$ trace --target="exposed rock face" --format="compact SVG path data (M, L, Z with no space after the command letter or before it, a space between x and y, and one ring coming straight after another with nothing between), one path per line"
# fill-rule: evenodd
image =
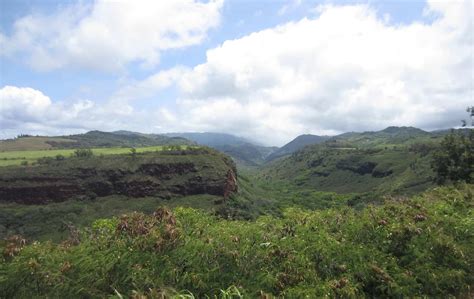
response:
M51 202L58 202L70 199L86 199L117 194L132 197L139 197L154 196L167 198L182 195L208 194L222 196L227 199L237 189L236 170L230 159L220 154L212 152L204 152L170 156L154 153L134 157L126 156L114 156L96 157L89 159L68 159L59 162L55 160L52 164L29 167L20 167L0 169L0 200L25 204L43 204Z
M237 183L237 181L234 170L233 169L229 169L227 173L227 178L224 186L224 190L223 195L225 199L228 199L230 195L238 190Z

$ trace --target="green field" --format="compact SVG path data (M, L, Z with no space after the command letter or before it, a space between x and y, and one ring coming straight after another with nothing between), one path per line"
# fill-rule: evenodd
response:
M65 157L69 157L74 154L75 149L59 149L55 150L44 150L22 151L10 151L0 152L0 167L5 166L20 165L26 161L30 164L36 162L38 159L46 157L56 157L57 155L61 155ZM130 153L131 148L121 147L111 147L107 148L97 148L91 149L95 155L104 155L125 154ZM162 151L165 146L150 146L148 147L139 147L135 149L137 153L145 152ZM188 146L180 146L184 149Z

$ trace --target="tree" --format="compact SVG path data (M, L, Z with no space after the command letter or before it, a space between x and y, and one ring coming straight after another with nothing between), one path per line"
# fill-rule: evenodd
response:
M474 106L470 106L472 107L467 107L466 112L468 112L470 115L470 126L474 126ZM468 122L467 120L461 120L462 124L462 127L466 127Z
M445 137L441 144L441 147L435 152L432 163L432 167L436 174L436 180L439 185L447 181L455 182L462 181L470 183L474 181L474 130L469 130L469 133L452 131L450 134Z

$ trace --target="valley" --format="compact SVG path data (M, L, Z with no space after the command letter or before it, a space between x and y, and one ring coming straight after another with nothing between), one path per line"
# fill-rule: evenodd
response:
M472 0L369 1L303 0L244 1L230 0L0 0L0 299L231 299L474 298L474 33Z
M261 146L228 134L201 133L163 136L126 132L91 132L81 135L53 137L22 137L0 143L0 230L5 262L0 268L5 273L26 270L25 259L43 260L40 268L61 280L74 274L56 270L46 259L52 258L59 263L71 262L82 277L87 266L74 260L84 260L83 249L92 261L114 258L108 252L121 252L127 247L135 254L127 255L119 270L110 269L106 276L122 274L111 282L88 282L93 289L78 289L82 284L60 283L65 289L50 288L41 273L23 276L24 281L36 281L45 295L63 294L100 297L111 292L107 285L114 284L118 293L142 292L143 296L155 298L150 292L164 292L163 286L171 287L165 297L179 296L179 289L186 289L196 296L220 292L249 297L262 293L291 297L332 295L337 296L399 296L405 294L453 294L447 286L429 287L435 281L422 275L423 271L436 271L407 261L416 258L425 261L432 259L437 272L448 284L450 271L457 271L456 282L450 282L459 294L467 294L472 276L472 237L473 195L472 184L466 183L437 187L433 162L449 134L461 135L473 147L473 132L464 130L432 133L409 127L391 127L378 132L348 133L332 137L300 136L281 148ZM157 251L168 257L169 276L157 273L153 267L134 269L135 265L165 262L152 255ZM27 286L16 285L12 277L1 275L4 294L27 294ZM430 246L443 246L452 252L451 262L430 255ZM199 256L202 261L191 258L185 268L183 259L188 255ZM146 284L132 277L135 273L154 283ZM448 228L454 220L460 225L448 233ZM369 264L357 262L373 254ZM58 249L69 248L65 256L60 256ZM249 275L258 277L254 283L248 280ZM420 253L413 252L408 248L416 248ZM184 270L190 278L180 275ZM96 280L93 274L86 279ZM370 241L372 245L360 247Z

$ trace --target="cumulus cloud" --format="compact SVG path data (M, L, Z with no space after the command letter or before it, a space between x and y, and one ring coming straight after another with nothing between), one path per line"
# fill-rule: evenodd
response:
M208 130L224 130L248 137L256 137L269 143L280 144L301 133L314 133L318 134L381 129L390 125L411 125L429 129L443 128L457 125L466 106L472 104L473 83L472 4L468 1L447 2L429 1L424 14L436 16L433 22L416 22L406 25L391 24L384 18L380 18L374 9L366 5L336 6L318 6L319 16L313 19L305 19L254 33L239 39L226 41L221 46L207 51L207 61L180 75L177 84L182 93L178 103L179 110L171 119L178 119L184 129L202 128Z
M206 36L207 31L218 24L223 0L210 0L205 3L195 0L151 1L152 0L114 1L99 0L89 4L81 3L64 7L52 15L28 15L17 20L14 24L11 34L0 33L1 50L0 55L8 56L23 53L32 67L39 70L50 70L67 67L75 67L105 70L116 70L124 67L127 63L138 62L145 66L153 66L159 63L161 51L180 48L200 43Z
M138 130L142 130L150 120L150 115L141 115L142 112L136 111L130 106L125 104L121 105L113 103L98 104L92 101L85 99L69 103L58 101L52 101L49 97L38 90L27 87L5 86L0 89L0 138L10 138L20 133L36 134L43 135L54 135L80 133L90 130L98 129L112 131L121 128L126 128Z
M53 128L93 128L107 130L125 129L141 131L221 131L259 140L268 144L280 145L303 133L332 134L347 131L377 130L392 125L413 125L427 130L456 126L465 115L464 108L472 103L474 75L473 54L472 4L469 0L452 2L428 1L425 12L426 20L403 25L391 23L368 5L320 6L316 17L304 19L253 33L238 39L226 41L218 47L208 50L205 62L192 68L178 67L160 72L142 81L133 82L121 88L103 105L86 102L76 104L77 111L62 104L53 103L40 92L28 89L16 91L28 105L39 105L42 109L25 109L23 103L0 111L1 117L9 122L23 109L21 118ZM157 109L137 110L134 99L149 99L170 86L178 91L175 107L157 105ZM0 102L12 98L3 94ZM146 59L136 54L134 59ZM45 121L39 120L43 114Z

